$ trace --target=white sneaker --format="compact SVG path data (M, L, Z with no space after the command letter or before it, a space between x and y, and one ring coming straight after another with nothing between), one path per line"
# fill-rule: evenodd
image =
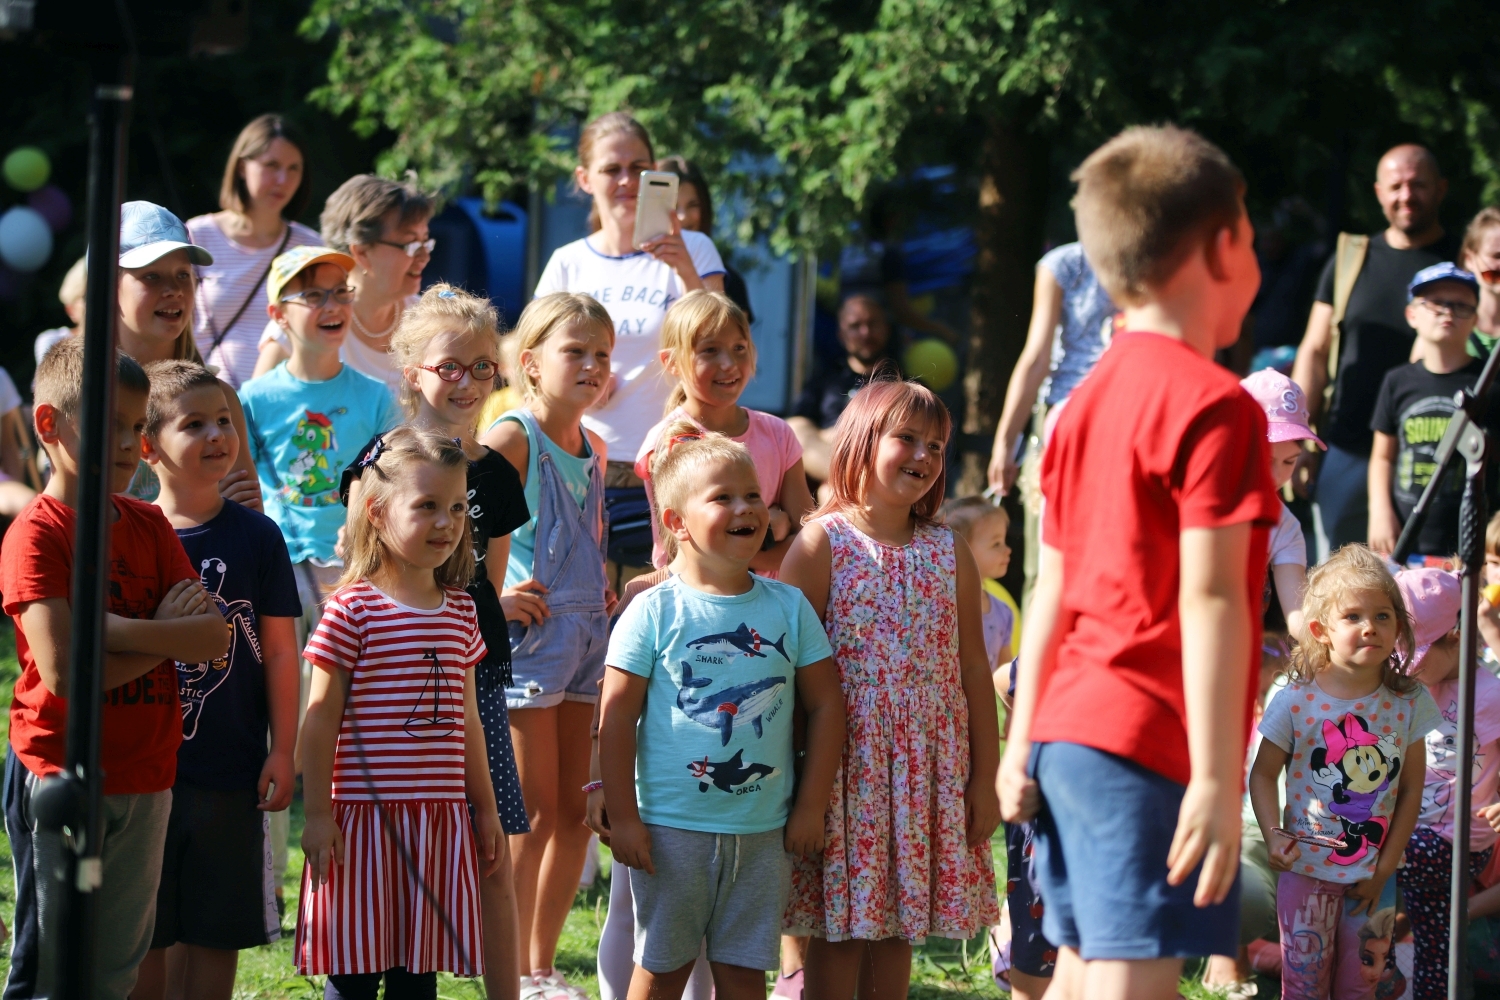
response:
M568 984L562 975L554 969L548 975L542 976L522 977L522 985L520 1000L588 1000L587 995L581 990Z

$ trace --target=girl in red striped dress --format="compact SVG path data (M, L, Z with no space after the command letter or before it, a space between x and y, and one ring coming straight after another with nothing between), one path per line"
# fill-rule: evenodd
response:
M302 843L306 858L296 942L298 973L328 975L324 1000L374 1000L384 977L386 1000L432 998L438 969L470 977L482 973L479 880L499 865L501 829L476 702L473 669L485 656L473 601L463 589L474 571L467 521L467 457L449 438L403 426L388 433L363 461L361 495L349 512L345 573L303 655L316 666L302 738L306 823Z

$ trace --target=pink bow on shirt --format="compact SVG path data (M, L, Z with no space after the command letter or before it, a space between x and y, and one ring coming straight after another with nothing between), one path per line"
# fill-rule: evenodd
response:
M1351 749L1362 746L1376 746L1379 742L1378 738L1369 732L1355 715L1347 713L1341 725L1337 725L1331 720L1325 720L1323 724L1323 734L1330 763L1340 760Z

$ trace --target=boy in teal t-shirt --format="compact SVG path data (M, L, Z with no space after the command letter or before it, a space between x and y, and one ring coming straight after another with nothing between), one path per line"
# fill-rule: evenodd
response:
M844 701L828 638L811 606L797 588L750 574L749 562L761 549L769 518L748 450L727 438L689 428L653 458L652 479L663 528L678 541L677 575L638 596L621 616L611 636L601 705L600 762L613 857L629 869L636 925L635 970L630 993L680 996L705 938L717 995L728 998L764 995L764 971L777 967L782 916L790 889L791 854L810 856L822 850L826 810L844 739ZM793 693L807 715L805 756L793 756ZM804 764L794 782L793 760Z

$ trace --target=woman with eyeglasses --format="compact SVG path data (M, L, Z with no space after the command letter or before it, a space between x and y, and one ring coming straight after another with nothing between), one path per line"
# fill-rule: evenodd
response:
M385 382L396 393L403 378L390 353L391 338L405 309L415 302L421 290L421 278L436 241L429 236L428 225L434 207L432 198L410 181L398 182L366 174L350 178L328 197L321 217L322 243L348 254L356 263L347 280L354 291L350 330L341 349L342 360L361 373ZM271 370L289 355L283 333L268 327L260 342L260 357L254 371L258 375Z
M319 233L293 220L307 207L312 187L304 153L305 144L296 129L280 115L265 113L244 127L230 150L219 193L221 211L188 219L186 227L195 244L203 247L213 256L214 264L198 267L197 307L193 320L194 339L205 363L218 367L221 376L237 389L256 372L258 346L265 324L263 295L271 260L292 247L320 245Z
M1463 268L1476 275L1479 285L1479 296L1477 317L1471 341L1478 340L1471 347L1471 353L1490 352L1500 343L1500 207L1488 206L1481 209L1470 223L1464 235L1460 258Z

